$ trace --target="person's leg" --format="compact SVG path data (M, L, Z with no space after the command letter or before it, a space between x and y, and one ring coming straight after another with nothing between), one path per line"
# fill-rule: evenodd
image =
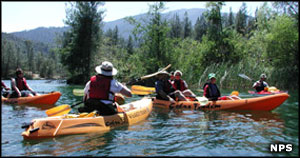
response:
M193 101L196 100L197 102L196 95L189 89L187 89L182 92L184 96L190 98L194 98L192 99Z
M174 93L177 98L181 101L188 101L188 100L181 91L177 90L176 89L175 93Z

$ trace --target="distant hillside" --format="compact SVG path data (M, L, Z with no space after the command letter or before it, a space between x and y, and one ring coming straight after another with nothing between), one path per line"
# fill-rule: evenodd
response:
M24 39L31 40L36 42L40 42L54 46L55 44L55 39L57 35L61 34L69 28L67 27L51 27L47 28L43 27L40 27L32 30L9 33L17 37ZM181 20L183 22L185 10L188 14L188 16L192 23L192 25L194 25L198 17L202 15L202 13L207 9L202 9L198 8L196 9L184 9L172 11L163 14L163 18L172 19L175 14L176 13L177 13ZM132 30L134 26L131 25L123 19L119 19L114 21L108 22L104 22L104 26L103 30L106 31L110 28L114 29L117 25L119 30L120 36L126 39L127 39ZM142 18L145 18L147 14L141 14L139 15L133 16L134 18L138 20Z
M2 36L2 40L5 39L9 41L11 41L15 43L17 45L22 49L23 48L25 48L25 40L27 40L16 36L12 34L2 33L1 36ZM46 54L50 52L51 46L46 43L32 40L32 45L34 52L39 52L46 53ZM29 40L31 39L26 39Z

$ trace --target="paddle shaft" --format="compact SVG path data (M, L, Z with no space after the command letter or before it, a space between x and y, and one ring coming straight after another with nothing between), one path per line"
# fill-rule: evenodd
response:
M82 101L79 102L70 106L72 108L84 102Z
M161 72L165 71L166 70L170 67L171 67L171 64L170 64L161 70L152 74L147 75L139 78L137 79L132 80L134 81L130 81L127 83L125 84L132 85L137 82L141 80L142 80L153 77L154 76L155 76Z

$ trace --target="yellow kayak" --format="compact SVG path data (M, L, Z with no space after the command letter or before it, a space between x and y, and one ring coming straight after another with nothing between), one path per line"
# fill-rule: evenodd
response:
M63 135L68 135L85 133L100 132L104 132L116 127L121 126L127 125L131 125L146 119L150 114L152 110L152 98L146 98L126 104L119 106L126 112L107 116L97 116L95 112L87 113L75 114L71 114L60 116L33 119L30 124L24 125L21 127L27 129L21 134L24 139L31 139L53 137Z

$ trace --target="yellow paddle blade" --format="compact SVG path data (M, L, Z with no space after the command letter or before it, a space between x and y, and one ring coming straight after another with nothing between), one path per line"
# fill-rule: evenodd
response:
M69 105L65 104L63 105L61 105L50 109L45 112L46 113L48 117L54 116L58 116L63 115L69 113L71 109Z
M154 93L152 92L142 91L138 91L132 90L132 92L131 90L132 94L139 95L148 95Z
M238 91L234 91L229 95L232 96L234 95L237 96L239 95L239 92Z
M147 95L151 94L155 92L155 88L153 87L148 87L137 85L133 85L132 87L131 85L131 90L133 94L140 95Z
M73 94L76 96L84 96L84 89L73 89Z

